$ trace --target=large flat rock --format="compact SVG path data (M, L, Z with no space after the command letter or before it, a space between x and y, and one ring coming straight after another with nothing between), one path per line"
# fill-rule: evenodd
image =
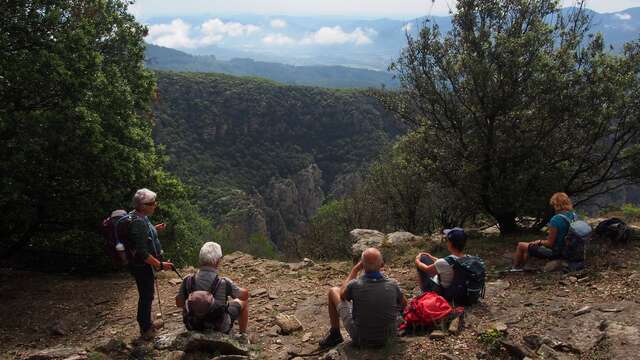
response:
M625 354L637 354L628 358L635 359L640 352L640 336L636 327L640 319L640 304L626 301L603 304L591 304L593 310L583 315L575 316L568 314L566 318L558 320L556 326L548 331L547 336L564 344L566 350L582 353L587 353L592 349L605 337L611 345L612 351L614 347L621 356L614 359L626 359Z
M235 340L228 335L217 332L179 331L161 336L156 339L155 345L156 349L163 350L176 350L188 352L192 352L217 353L223 355L249 355L249 349L244 345Z

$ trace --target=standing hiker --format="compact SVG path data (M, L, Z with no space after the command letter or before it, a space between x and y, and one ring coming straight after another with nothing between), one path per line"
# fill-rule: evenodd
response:
M142 338L149 341L155 337L156 330L162 326L161 322L152 323L152 304L154 297L154 290L155 272L162 270L172 270L173 263L161 261L162 248L158 238L158 231L165 229L165 224L152 225L148 217L154 213L158 205L156 198L156 193L148 189L144 188L137 191L133 198L133 217L128 230L128 239L135 249L135 255L130 267L130 271L135 279L139 296L137 312L137 318Z

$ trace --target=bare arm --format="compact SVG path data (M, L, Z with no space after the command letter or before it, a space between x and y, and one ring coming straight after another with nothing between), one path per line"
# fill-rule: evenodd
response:
M435 261L438 259L430 256L433 260L434 258L434 264L427 265L420 261L420 260L422 253L416 256L415 263L417 267L420 271L426 272L429 276L433 276L437 275L437 271L435 267Z
M176 307L181 308L183 308L185 303L185 301L183 297L179 295L178 294L175 298Z
M363 266L362 261L359 261L352 269L350 273L344 281L340 288L340 296L341 300L345 301L346 291L348 283L355 279L362 268Z
M246 301L249 299L249 290L245 288L240 288L239 294L238 297L239 300Z
M546 240L538 240L539 244L548 248L553 248L553 247L555 243L558 231L558 229L554 227L549 227L549 231L548 236Z

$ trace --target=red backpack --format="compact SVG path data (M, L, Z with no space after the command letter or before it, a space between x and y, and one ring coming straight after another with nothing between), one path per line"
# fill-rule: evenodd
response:
M405 322L400 326L400 330L404 329L410 326L431 326L439 321L448 317L452 312L459 313L463 311L463 308L459 307L454 309L443 297L434 292L426 292L421 295L412 299L404 310L403 315Z

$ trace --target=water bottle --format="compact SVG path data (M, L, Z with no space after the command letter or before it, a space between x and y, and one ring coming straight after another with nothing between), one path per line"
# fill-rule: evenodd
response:
M125 252L125 248L123 244L119 242L118 242L115 247L116 250L119 258L122 265L126 265L128 264L128 260Z

